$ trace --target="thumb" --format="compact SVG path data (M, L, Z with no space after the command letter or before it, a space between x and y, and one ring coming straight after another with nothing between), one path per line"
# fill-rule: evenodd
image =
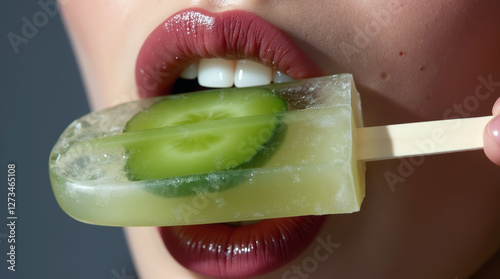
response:
M500 97L494 105L493 110L493 115L496 115L487 125L484 131L484 151L486 155L491 161L500 166Z

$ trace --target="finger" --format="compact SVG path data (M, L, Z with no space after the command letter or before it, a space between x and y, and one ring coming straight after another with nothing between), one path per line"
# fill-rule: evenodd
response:
M491 161L500 166L500 101L497 101L493 110L493 111L497 116L495 117L489 122L484 131L484 151L486 155Z

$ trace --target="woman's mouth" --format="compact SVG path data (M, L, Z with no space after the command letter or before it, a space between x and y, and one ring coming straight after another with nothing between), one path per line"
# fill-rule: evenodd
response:
M244 87L284 81L322 76L324 72L280 30L261 18L251 13L243 11L228 11L220 13L213 13L199 9L189 9L174 14L155 29L146 40L140 51L136 66L136 81L140 98L144 98L168 94L173 91L190 91L194 88L172 89L183 83L179 78L193 79L197 78L201 87ZM264 220L251 225L231 224L213 224L158 228L167 249L178 262L189 269L205 275L223 278L243 278L264 274L276 269L290 261L297 256L311 243L324 221L325 216L302 216L296 217Z

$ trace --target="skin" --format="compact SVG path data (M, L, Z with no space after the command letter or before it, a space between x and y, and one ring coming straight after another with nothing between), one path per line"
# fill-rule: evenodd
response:
M485 153L489 159L495 163L495 164L500 165L500 106L500 97L494 105L491 113L495 116L494 119L489 122L485 130L484 135L484 147Z
M100 109L138 98L135 87L134 70L138 52L145 39L158 24L177 11L191 7L198 7L215 12L237 9L253 12L280 28L328 74L347 72L353 73L363 101L363 113L366 126L433 120L451 117L482 116L500 113L500 100L493 106L500 92L500 38L498 34L500 2L472 0L402 1L314 1L314 6L308 1L245 1L239 0L183 1L136 0L122 1L100 0L77 1L73 0L60 3L63 16L78 59L93 109ZM326 260L318 262L318 268L309 273L302 271L311 278L379 278L466 278L484 267L481 272L498 275L492 268L498 265L499 257L485 265L500 248L500 171L493 161L500 165L500 146L485 128L485 150L491 161L480 151L426 157L409 173L400 173L402 159L368 163L366 196L360 213L329 216L319 236L341 245ZM167 252L154 228L126 228L126 234L140 278L205 278L182 268ZM281 278L286 271L302 265L302 260L313 256L318 243L313 243L303 254L286 266L260 278ZM379 24L364 44L356 44L356 30L370 30L374 24ZM489 87L483 86L480 100L475 94L477 87L489 79L495 82ZM399 176L400 180L391 183L383 176L389 172ZM478 106L464 106L472 98L476 98ZM376 19L376 13L384 13L387 17Z

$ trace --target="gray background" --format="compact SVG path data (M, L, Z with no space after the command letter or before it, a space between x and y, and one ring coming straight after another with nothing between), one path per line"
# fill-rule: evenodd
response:
M0 34L2 38L0 48L1 57L0 100L0 169L0 187L0 278L136 278L131 261L121 229L95 226L80 223L67 216L58 206L52 192L48 175L48 159L51 148L65 127L74 119L86 114L89 110L83 87L71 48L59 15L47 16L46 23L40 13L43 9L35 1L19 0L2 1ZM9 163L16 163L16 214L18 218L16 229L16 272L7 271L7 192L7 167ZM17 54L8 38L10 32L22 36L23 16L33 24L33 16L38 13L40 26L26 44L19 45L19 50Z

